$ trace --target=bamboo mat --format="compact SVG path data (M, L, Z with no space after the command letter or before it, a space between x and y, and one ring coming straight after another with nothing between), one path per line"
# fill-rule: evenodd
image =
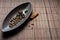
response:
M60 0L0 0L0 40L60 40ZM2 38L2 34L1 30L2 28L2 24L4 19L10 11L16 7L17 6L23 3L26 2L31 2L33 7L33 11L37 11L39 14L40 15L28 23L26 27L24 28L26 29L22 29L24 30L20 32L14 36L9 38L5 39Z

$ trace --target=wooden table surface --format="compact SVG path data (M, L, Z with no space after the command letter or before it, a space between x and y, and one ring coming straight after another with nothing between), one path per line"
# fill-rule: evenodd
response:
M60 0L0 0L0 40L60 40ZM2 25L3 21L9 12L17 6L23 3L25 3L26 2L31 2L33 7L33 11L37 11L39 14L40 15L28 23L24 29L22 31L15 35L9 38L4 39L2 36L3 35L1 31L2 27ZM7 36L7 35L6 34L6 36Z

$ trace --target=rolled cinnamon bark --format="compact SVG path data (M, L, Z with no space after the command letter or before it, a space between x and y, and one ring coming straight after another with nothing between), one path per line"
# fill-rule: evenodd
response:
M33 19L39 15L37 12L33 12L31 16L29 17L32 19Z

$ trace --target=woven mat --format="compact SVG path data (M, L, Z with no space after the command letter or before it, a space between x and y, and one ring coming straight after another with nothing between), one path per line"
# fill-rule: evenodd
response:
M0 40L60 40L60 1L58 0L0 0ZM34 19L27 24L27 26L23 29L24 30L20 32L14 36L11 37L6 39L2 38L2 31L1 33L2 25L3 21L9 12L13 9L19 5L23 3L25 3L26 2L31 2L33 7L33 11L37 11L39 14L39 16Z

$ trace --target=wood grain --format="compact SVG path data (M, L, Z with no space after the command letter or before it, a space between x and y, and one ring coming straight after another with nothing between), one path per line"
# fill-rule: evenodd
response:
M0 0L0 40L60 40L60 0ZM34 19L28 22L28 23L24 29L22 31L15 35L10 38L4 39L2 36L2 31L1 33L2 25L3 21L9 12L17 6L25 2L31 2L33 7L33 11L37 11L39 14L39 16L38 16ZM7 36L7 35L6 34L6 36Z

